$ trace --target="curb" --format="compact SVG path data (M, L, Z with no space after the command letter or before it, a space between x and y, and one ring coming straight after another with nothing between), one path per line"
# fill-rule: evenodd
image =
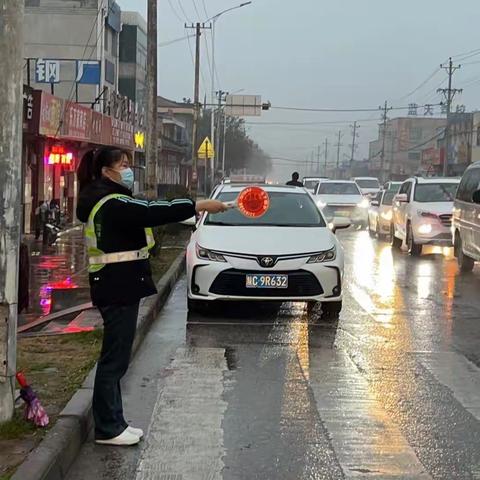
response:
M77 456L93 425L91 406L94 379L96 366L89 373L81 387L73 396L60 414L55 426L50 430L38 446L31 452L23 463L17 469L11 480L62 480L67 479L68 471ZM185 253L183 250L174 261L168 270L157 283L158 294L141 300L136 335L133 347L132 358L134 357L155 319L163 307L176 282L183 271L185 266Z

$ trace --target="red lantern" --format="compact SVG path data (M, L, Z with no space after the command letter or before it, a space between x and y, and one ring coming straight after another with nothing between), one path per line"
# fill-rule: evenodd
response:
M251 218L260 218L267 212L270 205L270 199L268 194L264 189L254 186L245 189L240 192L237 202L239 211L245 216Z

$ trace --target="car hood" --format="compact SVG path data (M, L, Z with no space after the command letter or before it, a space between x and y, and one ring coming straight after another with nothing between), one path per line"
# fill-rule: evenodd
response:
M453 202L433 202L431 203L416 203L417 210L443 215L441 214L453 214Z
M328 228L298 227L239 227L207 226L199 227L195 234L195 241L204 248L225 252L261 255L278 255L315 252L331 249L336 243L334 235Z
M338 205L347 204L356 204L360 203L363 199L363 195L357 194L359 195L318 195L314 198L318 201L328 204Z

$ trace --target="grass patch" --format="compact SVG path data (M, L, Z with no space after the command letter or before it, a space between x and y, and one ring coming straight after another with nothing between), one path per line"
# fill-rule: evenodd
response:
M36 431L36 428L30 423L24 420L24 418L18 413L16 413L13 419L7 422L0 423L0 440L10 440L18 438L31 434Z
M157 254L157 256L151 258L150 262L152 270L152 276L156 284L170 267L175 259L176 259L181 252L180 248L167 248L161 250L161 253Z

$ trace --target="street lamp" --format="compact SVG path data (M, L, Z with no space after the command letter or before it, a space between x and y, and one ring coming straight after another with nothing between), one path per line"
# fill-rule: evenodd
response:
M221 16L227 13L244 7L252 4L252 1L248 1L240 4L236 6L226 9L207 19L205 23L211 21L212 23L212 59L211 82L211 103L212 107L211 124L211 139L212 145L215 145L215 121L214 117L215 93L215 29L216 23ZM212 161L213 170L212 173L212 177L213 179L215 168L215 164L216 156L217 152L215 152Z

